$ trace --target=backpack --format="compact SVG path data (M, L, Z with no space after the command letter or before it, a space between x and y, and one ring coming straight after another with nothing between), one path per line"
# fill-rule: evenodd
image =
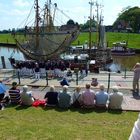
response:
M73 102L71 106L75 108L77 108L81 107L80 102L78 100L80 96L80 94L77 99L76 98L75 102Z

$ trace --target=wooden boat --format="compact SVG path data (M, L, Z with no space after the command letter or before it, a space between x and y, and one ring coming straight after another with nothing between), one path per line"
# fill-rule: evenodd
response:
M29 26L26 25L22 32L16 32L18 33L13 32L13 36L15 39L17 45L20 50L25 56L26 58L34 60L46 61L46 60L54 58L59 58L60 54L66 51L68 46L76 39L79 33L79 25L72 20L68 20L66 24L59 26L55 26L54 23L57 17L55 16L57 11L62 12L62 10L59 10L56 3L52 4L51 0L47 0L47 1L41 11L38 9L42 9L40 8L38 0L35 0L34 6L35 10L35 18L34 23ZM30 22L26 20L26 23ZM29 16L28 14L28 20L29 18L30 14Z
M92 39L92 28L91 24L92 18L92 8L93 4L92 1L88 4L90 4L90 22L89 37L89 41L82 45L75 46L71 46L69 49L69 53L65 54L67 56L63 56L63 58L62 59L66 60L64 61L70 61L72 66L72 68L76 67L80 68L85 66L86 65L89 69L91 71L95 68L101 68L105 66L105 65L113 62L113 60L111 54L111 49L106 46L105 29L105 27L103 25L103 20L102 11L101 14L96 17L100 17L100 19L97 18L97 39L95 44L93 46ZM96 2L97 7L97 11L98 11L99 4L97 3ZM96 62L94 64L92 63L91 65L91 61L94 62L92 61ZM96 13L100 14L99 13L99 12ZM85 56L87 57L82 57ZM70 56L72 57L69 57ZM67 57L67 60L66 59Z
M115 42L113 43L113 47L111 49L111 53L112 55L121 56L128 56L135 55L135 50L131 48L128 48L127 46L127 42L123 41L124 42Z

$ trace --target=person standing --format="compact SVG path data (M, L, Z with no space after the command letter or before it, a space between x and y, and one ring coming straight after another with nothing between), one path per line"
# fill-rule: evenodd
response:
M118 87L116 86L114 86L112 87L113 93L110 93L109 96L109 101L108 108L113 109L122 109L121 104L122 106L123 98L123 93L119 92Z
M35 78L36 80L40 80L40 68L38 63L35 63L35 69L34 67L35 74Z
M136 64L133 69L134 73L133 80L133 92L135 92L139 93L139 86L140 72L140 63L136 63Z

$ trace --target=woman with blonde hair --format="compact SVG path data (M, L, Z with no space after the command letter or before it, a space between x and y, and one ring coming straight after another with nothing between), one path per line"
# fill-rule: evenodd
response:
M81 87L80 86L76 86L76 87L72 96L72 106L77 108L81 106L80 103L81 105L80 100L81 93L80 90L81 92Z

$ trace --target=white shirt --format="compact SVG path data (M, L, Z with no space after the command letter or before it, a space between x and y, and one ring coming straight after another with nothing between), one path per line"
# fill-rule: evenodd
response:
M113 92L115 93L111 93L109 96L109 103L108 107L112 109L121 109L121 107L123 99L123 94L120 92Z
M140 113L137 120L134 124L134 126L130 135L129 140L140 140Z

